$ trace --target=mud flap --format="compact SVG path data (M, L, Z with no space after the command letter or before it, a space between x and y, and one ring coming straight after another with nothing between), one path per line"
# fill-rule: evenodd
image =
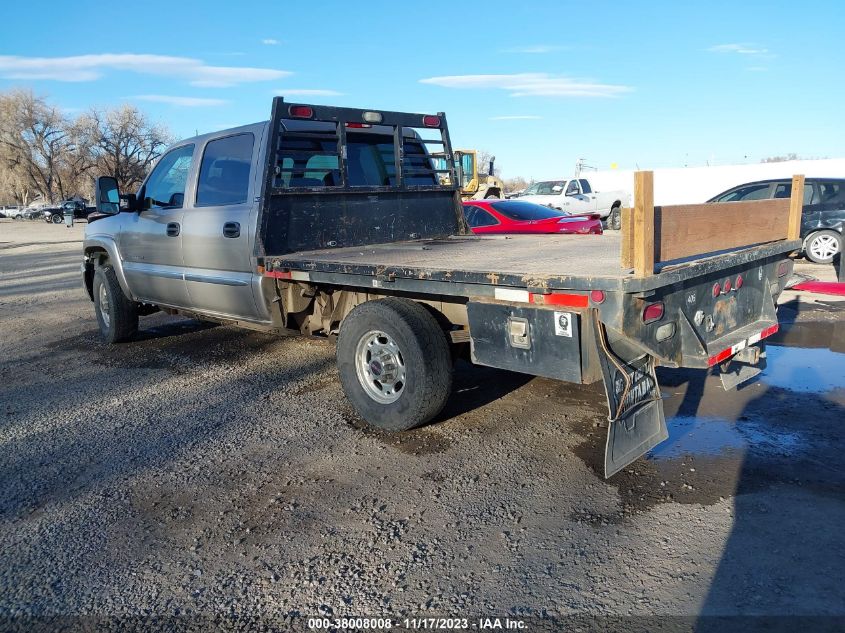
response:
M739 385L752 379L762 372L766 367L766 360L765 343L760 343L758 348L752 347L746 348L743 352L747 350L755 352L753 355L740 353L733 358L719 366L719 373L723 388L727 391L731 390Z
M654 358L643 353L621 339L611 343L603 325L596 320L596 334L599 357L609 409L609 422L605 453L605 478L609 477L634 461L668 437L660 392L655 373Z

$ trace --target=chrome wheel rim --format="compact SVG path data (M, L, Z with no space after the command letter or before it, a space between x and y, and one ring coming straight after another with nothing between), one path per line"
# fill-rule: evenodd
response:
M105 284L101 284L99 290L99 309L101 317L106 328L110 328L110 316L109 312L110 306L108 292Z
M355 356L356 374L361 385L369 397L382 404L390 404L399 399L406 388L406 369L403 357L397 344L389 335L382 331L371 331L366 333L360 338L356 348Z
M810 245L810 251L816 258L823 259L827 259L836 255L839 249L838 242L833 236L827 235L822 235L814 238Z

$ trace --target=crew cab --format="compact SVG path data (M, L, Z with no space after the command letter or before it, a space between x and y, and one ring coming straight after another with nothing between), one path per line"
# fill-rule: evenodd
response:
M532 184L519 196L520 200L532 202L564 211L572 214L591 213L598 213L603 220L607 220L610 228L618 229L621 216L621 208L629 205L630 196L627 192L619 190L605 191L597 191L586 178L577 178L568 180L543 181Z
M439 414L451 393L453 359L577 383L604 382L609 408L605 472L608 477L668 437L654 364L702 368L718 367L727 388L754 375L763 361L762 340L777 329L775 305L792 265L787 254L797 246L779 223L766 222L766 233L730 230L730 218L719 226L718 242L678 240L659 233L669 220L655 221L656 209L641 208L629 249L619 235L547 235L473 236L465 222L445 113L422 114L291 103L275 98L270 121L181 140L164 153L136 193L121 194L113 177L99 177L95 188L98 216L85 227L81 272L101 332L108 343L131 341L143 316L159 309L264 331L335 338L339 378L348 401L368 424L396 432L428 423ZM433 152L447 157L439 168L432 159ZM762 215L777 201L759 203Z
M90 214L95 211L95 207L86 206L81 200L67 200L54 207L45 207L43 210L43 218L47 223L51 223L59 224L63 223L66 215L72 213L75 220L87 219Z

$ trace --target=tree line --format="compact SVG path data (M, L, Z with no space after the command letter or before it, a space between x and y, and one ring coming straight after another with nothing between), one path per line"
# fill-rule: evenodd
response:
M118 181L122 190L131 191L139 185L152 164L171 141L171 135L165 127L151 122L145 114L132 105L126 104L110 109L93 108L72 118L44 98L23 89L0 93L0 204L19 204L25 206L33 202L55 202L75 196L91 199L93 195L93 178L97 175L113 175Z

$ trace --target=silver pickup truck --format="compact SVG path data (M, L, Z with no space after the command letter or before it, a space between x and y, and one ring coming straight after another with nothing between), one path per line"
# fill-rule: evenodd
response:
M82 273L103 337L112 344L133 339L141 316L160 310L279 333L337 337L337 361L343 390L363 420L385 429L404 431L437 417L451 392L453 361L461 356L479 364L579 383L604 382L609 408L605 474L613 474L667 437L654 363L706 369L717 364L726 375L744 379L759 371L763 339L777 329L775 302L792 264L787 255L797 243L768 235L764 243L707 256L688 257L643 276L620 264L621 236L534 235L499 237L472 236L465 222L445 114L430 115L287 103L276 97L270 121L183 140L167 149L136 194L121 194L113 177L99 177L96 184L97 214L85 229Z

